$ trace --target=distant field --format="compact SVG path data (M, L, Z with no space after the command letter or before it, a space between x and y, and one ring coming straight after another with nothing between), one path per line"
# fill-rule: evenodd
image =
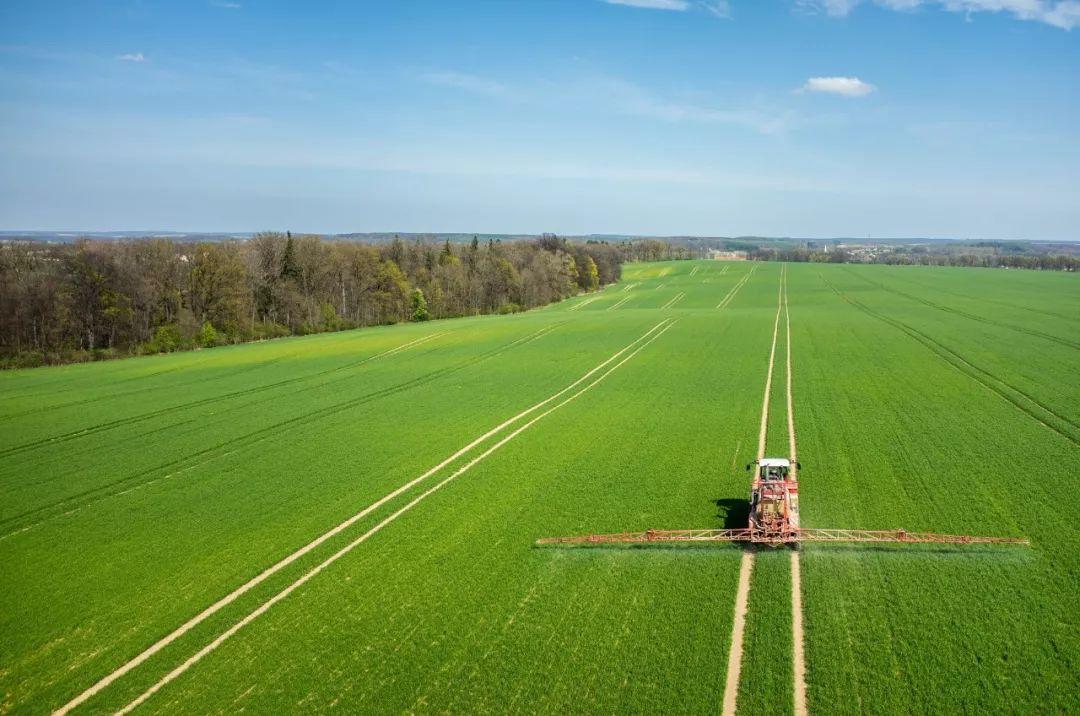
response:
M777 307L782 265L699 261L628 265L622 283L530 313L403 325L129 360L0 373L0 712L41 713L76 703L76 712L285 712L719 712L723 694L741 549L736 546L654 549L537 549L539 536L656 528L718 527L744 513ZM805 545L801 557L809 709L813 713L1071 712L1080 709L1080 561L1074 476L1080 465L1080 281L1071 273L798 264L786 266L803 525L1027 536L1031 548L957 549ZM791 714L791 581L786 553L760 553L752 580L738 713ZM770 398L768 453L788 454L783 395Z

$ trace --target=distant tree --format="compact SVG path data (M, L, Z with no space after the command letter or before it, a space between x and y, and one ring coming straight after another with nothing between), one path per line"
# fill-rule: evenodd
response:
M381 263L378 270L374 295L379 323L395 323L405 318L406 306L409 290L409 281L393 260L386 260Z
M212 347L218 344L218 333L210 321L205 320L201 328L197 339L199 344L203 347Z
M295 280L299 280L301 276L301 271L296 258L296 251L294 241L289 231L281 259L280 274L281 278L286 278Z
M449 239L446 239L442 250L439 255L438 264L442 266L450 265L459 262L451 247Z
M584 287L588 291L595 291L599 286L599 274L597 266L595 262L591 256L586 256L582 276Z
M579 283L579 271L575 260L573 256L569 254L563 253L562 258L565 274L570 285L567 287L566 292L568 294L575 292L573 286Z
M396 234L389 247L389 257L396 265L401 266L404 264L405 256L405 247L404 242Z
M246 267L237 245L228 243L220 244L202 243L196 245L191 257L188 283L187 304L199 326L206 321L231 334L237 334L241 329L249 310L250 295L247 288Z
M415 322L427 321L429 317L428 305L424 295L420 288L415 288L412 293L411 298L411 319Z
M147 345L147 351L154 353L166 353L174 351L180 347L182 340L178 327L174 324L170 323L158 327L155 332L151 340Z
M79 343L89 350L97 348L104 330L105 319L104 314L109 290L107 277L103 271L106 256L97 245L84 240L77 245L74 255L69 257L68 272L70 287L68 294L70 310L77 332Z

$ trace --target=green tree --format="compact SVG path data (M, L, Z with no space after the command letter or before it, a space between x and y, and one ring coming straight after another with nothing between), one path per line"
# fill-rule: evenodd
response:
M198 343L203 347L212 347L216 345L218 341L218 333L209 320L204 321L197 337Z
M586 256L583 275L584 287L589 291L595 291L599 286L599 274L597 266L595 262L591 256Z
M452 250L449 239L446 239L442 250L439 256L438 262L440 266L452 265L460 262Z
M216 244L202 243L196 245L191 255L188 279L187 303L194 315L196 328L193 333L198 331L204 321L208 321L219 329L231 334L236 334L248 313L250 301L245 265L240 256L240 245L226 243Z
M301 272L296 256L296 252L294 242L290 232L288 232L284 251L281 260L280 276L283 278L289 278L295 280L300 280Z
M147 347L150 352L161 353L166 353L174 351L180 347L182 340L178 327L171 323L160 326L155 330L154 335Z
M427 302L421 289L416 287L411 294L411 315L412 321L417 322L429 320L429 314Z
M386 260L379 264L373 297L378 308L378 323L392 323L406 319L407 303L409 296L409 284L408 280L397 264L391 260Z

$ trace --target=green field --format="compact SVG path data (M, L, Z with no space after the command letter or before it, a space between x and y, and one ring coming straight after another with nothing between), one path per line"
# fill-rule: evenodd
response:
M77 713L115 711L130 704L191 658L198 657L138 705L138 712L560 712L595 713L719 712L723 693L741 548L567 549L533 547L540 536L660 528L719 527L744 515L775 315L782 265L698 261L627 265L620 284L529 313L392 326L170 355L0 373L0 712L41 713L63 706L237 588L385 496L457 456L240 594L79 705ZM1080 707L1080 532L1072 480L1080 464L1080 281L1072 274L994 270L796 264L787 267L803 525L1026 536L1029 549L803 545L801 556L810 713L1076 712ZM766 551L756 558L740 684L739 713L792 713L789 555ZM768 452L788 451L783 397L773 385ZM374 528L370 535L313 575L311 570ZM534 410L457 453L534 405Z

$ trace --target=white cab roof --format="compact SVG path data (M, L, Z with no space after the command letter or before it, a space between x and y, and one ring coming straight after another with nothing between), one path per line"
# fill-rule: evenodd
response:
M778 458L763 458L757 462L760 466L769 467L790 467L790 462L788 459Z

